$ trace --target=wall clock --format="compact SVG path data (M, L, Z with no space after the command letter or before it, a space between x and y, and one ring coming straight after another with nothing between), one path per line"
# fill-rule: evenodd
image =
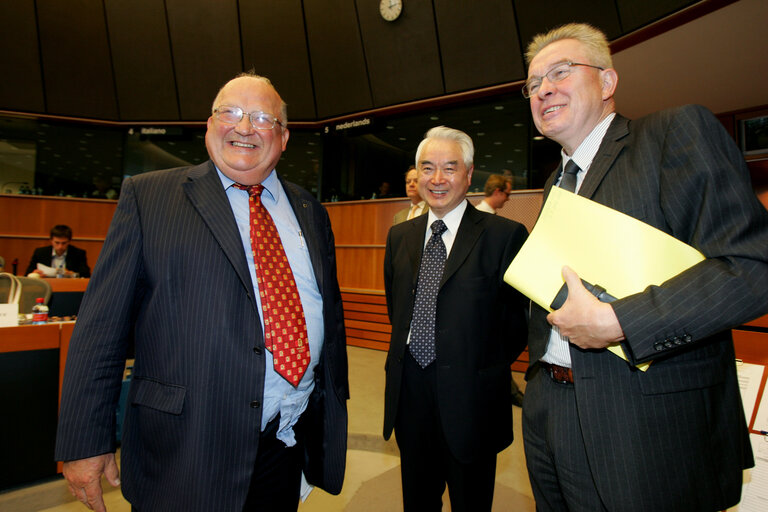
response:
M380 13L383 19L387 21L393 21L397 19L400 15L402 11L403 5L403 0L381 0L379 8Z

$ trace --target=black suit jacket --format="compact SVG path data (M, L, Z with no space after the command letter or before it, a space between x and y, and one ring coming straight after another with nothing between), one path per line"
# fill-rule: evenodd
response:
M469 463L474 457L500 452L513 440L510 366L526 346L526 302L519 293L503 282L503 274L528 235L523 226L508 219L480 212L468 204L446 263L437 298L436 339L437 389L442 427L451 450L456 458ZM395 226L389 230L384 266L387 303L392 328L391 343L386 362L384 437L388 439L393 429L398 408L407 338L410 327L418 275L424 245L428 214Z
M135 336L135 363L122 439L122 487L124 495L138 510L242 511L258 447L265 368L264 339L243 246L229 202L213 164L209 161L197 166L143 174L126 180L98 265L86 292L70 345L65 374L56 455L58 460L71 460L115 451L115 411L129 338ZM313 197L292 183L282 183L305 236L323 306L325 334L321 359L315 371L315 388L302 419L307 434L305 471L308 481L334 494L340 492L345 468L348 384L342 305L336 275L334 240L327 212Z
M577 408L590 465L601 496L609 510L723 510L739 501L743 469L754 464L736 377L733 345L729 329L768 311L768 213L756 199L742 155L717 119L701 106L686 106L631 121L618 115L611 124L578 194L641 220L700 250L708 259L661 285L612 303L627 340L621 344L632 363L654 361L644 373L606 350L583 350L570 344ZM531 365L545 353L550 330L544 309L533 304L529 342ZM552 175L544 188L547 193L556 177Z
M86 251L78 248L70 244L67 249L67 254L65 260L65 265L67 270L79 273L81 277L85 278L90 277L90 269L87 263L87 258ZM26 274L33 272L37 267L37 263L41 263L47 266L51 266L52 262L52 248L50 244L46 246L37 248L34 252L27 269Z

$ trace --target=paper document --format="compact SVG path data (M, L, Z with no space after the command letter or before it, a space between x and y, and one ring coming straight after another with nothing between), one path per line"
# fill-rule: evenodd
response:
M757 431L761 431L768 432L768 390L764 389L758 408L754 423L752 429Z
M545 309L551 311L550 305L564 282L561 274L563 266L569 266L584 280L602 287L611 295L620 298L642 291L650 285L659 285L706 258L698 250L651 226L632 217L558 187L553 187L530 235L506 271L504 280ZM619 344L608 349L626 359Z
M37 263L36 269L42 272L43 272L44 277L55 277L57 273L57 269L54 268L43 264L41 263Z
M737 369L738 381L745 413L746 422L749 427L751 421L765 367L764 365L747 363L737 360Z
M736 509L740 512L763 512L768 509L768 439L765 435L750 434L750 440L752 445L755 462L755 467L746 471L746 481L743 488L741 500Z

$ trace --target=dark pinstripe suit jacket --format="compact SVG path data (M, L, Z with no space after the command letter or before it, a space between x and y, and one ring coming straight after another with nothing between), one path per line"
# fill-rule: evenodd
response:
M699 249L708 259L658 287L653 287L612 304L626 336L623 348L633 363L654 360L644 374L606 350L583 350L570 345L578 411L588 457L599 492L609 510L678 511L722 510L739 501L743 469L753 463L736 376L733 345L729 329L768 311L768 213L755 197L742 155L716 118L701 106L684 106L631 121L618 115L613 121L578 194L635 217ZM529 342L532 364L545 352L549 331L544 309L533 307ZM552 187L553 175L545 186L545 192Z
M242 511L258 447L265 366L262 330L241 240L228 200L211 161L197 166L148 173L126 180L101 255L80 310L67 360L56 453L57 460L71 460L115 451L114 415L129 338L135 337L135 364L122 440L122 486L124 495L138 510ZM334 239L327 213L315 199L294 184L282 182L306 238L317 283L323 299L325 334L322 357L315 373L315 387L306 413L307 446L304 472L310 482L336 494L341 490L345 466L348 384L343 314L336 274Z
M513 441L510 366L525 348L527 331L525 298L503 281L503 274L527 237L527 232L522 225L504 218L479 212L469 203L462 219L442 277L437 299L436 336L437 400L444 434L454 457L465 462L501 451ZM389 315L392 325L391 343L386 362L384 437L388 440L393 430L398 409L407 339L410 328L419 269L423 252L428 216L423 215L390 228L387 242L384 267L386 295Z

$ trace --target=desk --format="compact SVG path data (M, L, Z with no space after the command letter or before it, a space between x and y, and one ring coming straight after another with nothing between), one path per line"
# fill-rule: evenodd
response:
M4 463L0 465L0 490L56 475L56 464L54 460L54 450L58 409L60 324L48 324L0 328L0 420L0 449Z
M49 316L66 317L77 315L83 296L89 282L89 278L45 278L51 287L52 293L48 304L49 308Z

